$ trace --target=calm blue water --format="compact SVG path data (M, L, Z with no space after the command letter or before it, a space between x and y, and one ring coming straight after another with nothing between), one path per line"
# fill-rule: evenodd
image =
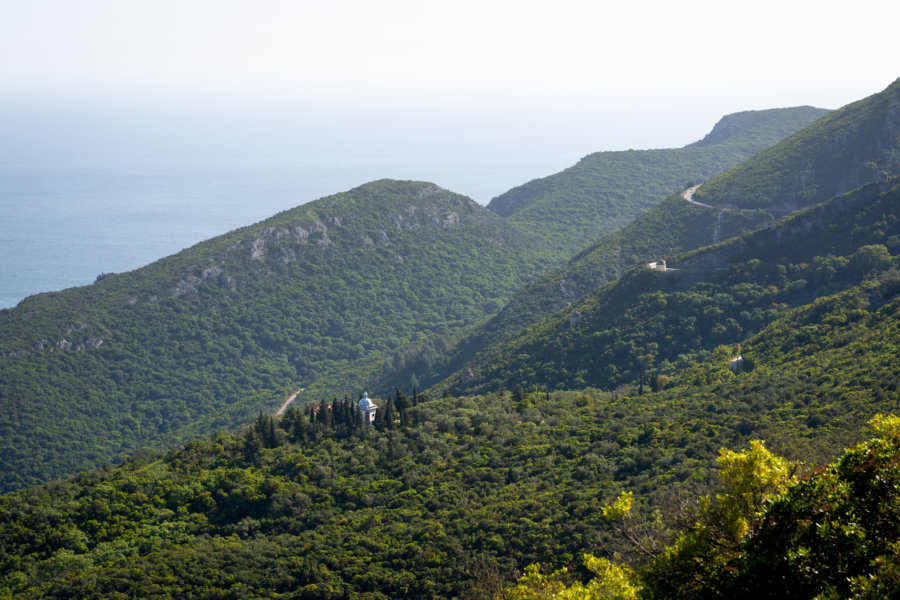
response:
M555 172L574 162L571 157L557 158L477 159L382 159L261 161L254 164L234 163L182 166L144 164L70 167L0 167L0 308L12 307L28 295L92 283L100 273L132 270L204 240L242 226L258 222L278 212L380 178L427 180L486 204L493 197L518 184Z

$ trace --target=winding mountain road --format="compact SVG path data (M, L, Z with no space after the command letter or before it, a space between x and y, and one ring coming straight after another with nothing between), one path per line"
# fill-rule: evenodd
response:
M717 207L703 203L694 200L693 197L694 192L699 188L699 185L695 185L688 188L682 192L682 197L687 201L695 205L707 208L716 209L721 207Z
M714 206L699 202L693 199L693 194L699 187L699 185L694 185L683 191L682 196L686 201L697 206L717 210L719 211L713 235L713 243L718 243L720 240L720 234L722 219L727 208Z
M300 388L299 390L291 395L287 398L285 400L277 411L276 410L275 416L279 416L283 414L291 403L296 399L297 395L305 390L305 388Z

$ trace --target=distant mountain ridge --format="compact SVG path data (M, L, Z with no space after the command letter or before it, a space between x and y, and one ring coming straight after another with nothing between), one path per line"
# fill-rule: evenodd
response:
M804 207L823 202L836 195L853 190L879 178L881 171L896 175L900 167L900 78L884 90L837 110L780 143L761 152L751 160L704 183L695 194L697 200L717 206L751 209L758 208L783 215Z
M807 106L780 109L752 110L733 113L724 116L716 123L711 131L700 140L686 145L685 148L714 146L728 142L748 146L748 152L759 146L760 139L774 138L781 140L797 132L816 120L828 114L829 110Z
M829 178L818 185L818 195L823 201L879 179L883 169L871 169L880 156L900 156L900 127L891 125L900 122L900 104L897 100L900 84L899 80L884 91L836 111L733 168L703 183L693 195L698 202L716 204L709 197L724 186L733 189L767 189L775 197L786 197L793 193L794 182L782 173L789 172L782 165L833 162L828 168ZM736 210L709 208L686 202L680 192L671 195L623 227L597 241L575 256L566 267L550 271L513 299L508 311L519 305L533 307L540 300L546 308L558 309L582 297L600 285L617 279L635 264L662 259L728 239L733 236L767 227L770 206L764 201L742 205ZM724 131L733 131L755 114L755 110L725 117L720 122ZM859 132L863 129L879 131L876 143L865 144ZM841 140L856 140L850 149L844 150L835 145ZM707 139L724 136L715 129L697 144L708 143ZM867 152L855 153L855 148L868 148ZM856 186L847 189L848 182L858 182ZM520 316L511 316L511 321L522 321ZM838 157L848 157L845 162L838 161ZM900 172L900 163L892 173ZM501 313L496 319L507 318ZM879 129L878 123L887 124Z
M598 239L624 225L691 181L702 181L736 165L825 115L828 111L807 106L736 113L722 118L705 138L684 148L592 153L565 171L518 186L495 198L488 204L488 208L503 216L536 239L547 241L558 253L560 259L567 259Z

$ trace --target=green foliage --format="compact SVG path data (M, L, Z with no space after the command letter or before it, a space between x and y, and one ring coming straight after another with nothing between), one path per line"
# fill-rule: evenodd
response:
M751 440L749 448L741 453L722 448L717 462L720 468L719 477L727 493L716 495L716 503L721 514L722 528L730 538L737 538L747 533L751 519L757 516L767 498L787 484L790 479L791 465L784 459L774 455L766 449L761 441Z
M897 592L897 539L900 529L900 419L876 417L872 424L880 436L845 452L838 462L810 473L786 488L766 504L738 545L724 548L713 540L706 540L685 552L686 547L676 545L666 558L654 564L645 575L651 598L672 598L689 596L695 598L757 598L761 597L840 598L891 597Z
M0 587L18 597L205 596L418 598L441 597L489 597L500 592L525 565L541 563L551 571L577 567L558 579L567 589L625 593L639 584L613 556L639 568L674 533L666 528L683 519L685 500L709 495L709 508L700 510L718 541L758 522L746 515L762 506L760 498L779 482L785 469L756 444L743 454L724 453L717 459L716 449L746 447L751 435L741 424L753 422L752 435L773 439L805 461L833 455L840 446L858 440L849 429L859 417L896 406L896 391L879 396L881 368L893 370L896 347L870 338L851 348L823 333L824 344L783 348L769 357L757 350L790 330L772 327L744 349L757 354L757 368L738 377L729 371L706 384L706 369L718 369L718 356L684 374L663 392L629 397L595 391L524 393L520 404L507 392L467 398L424 399L408 407L410 426L380 432L346 416L352 402L313 403L305 411L292 407L277 421L263 414L244 432L195 441L161 458L145 453L120 466L0 497ZM681 536L678 554L720 566L732 556L703 544L710 536ZM796 379L794 352L804 357L802 393L792 396L801 408L794 408L766 387L763 401L752 397L767 378L779 391L796 392L783 382ZM845 389L834 390L831 352L839 348L870 373L847 371ZM871 330L897 342L896 301L876 311ZM838 392L845 421L830 416L826 429L805 427L802 420L827 408ZM815 306L788 312L791 323L823 317L835 333L842 325ZM889 584L897 562L888 554L878 556L880 578L867 589L878 590ZM738 494L732 497L708 489L717 467ZM583 571L577 557L594 555ZM603 574L592 585L589 570ZM892 421L875 421L882 432ZM894 289L888 280L872 285Z
M695 523L679 535L671 546L645 570L638 574L617 562L588 555L584 558L595 575L586 585L577 581L568 585L562 581L563 570L549 576L541 575L538 565L532 565L516 586L506 590L503 597L512 599L547 598L637 598L639 594L662 598L688 597L695 598L699 589L716 569L720 569L747 531L751 520L757 518L767 499L786 486L789 480L788 463L768 452L761 442L754 440L743 453L720 449L719 464L719 477L723 490L712 499L707 495L700 499ZM631 509L634 495L630 492L623 492L616 501L603 507L604 516L609 520L624 518Z
M445 384L458 392L509 388L521 382L526 388L572 389L587 385L613 390L624 384L642 388L647 376L667 375L700 359L720 346L740 343L761 331L791 307L804 306L823 296L850 289L889 272L900 249L900 221L894 208L900 199L900 187L884 192L877 186L867 186L852 194L798 214L776 227L683 255L670 262L675 268L665 273L655 273L644 267L634 268L616 282L600 288L577 303L508 338L484 348ZM884 297L873 295L857 307L865 313L878 308ZM747 353L747 365L753 365L754 352Z
M531 565L515 586L508 587L500 597L512 599L551 598L638 598L654 599L683 598L882 598L895 597L900 588L897 568L900 530L900 417L878 415L869 422L879 436L845 452L839 460L796 479L790 476L788 463L767 451L761 442L753 441L745 452L719 451L719 476L723 492L701 498L691 523L657 559L635 572L615 561L585 556L589 567L596 575L585 584L567 577L565 569L544 576L538 565Z
M541 574L539 565L530 565L515 586L505 589L500 596L500 600L541 600L549 598L564 600L637 600L639 589L635 584L633 571L608 559L587 554L584 558L586 566L595 576L586 584L576 581L567 581L567 572L564 568L547 575Z
M717 460L722 491L713 497L707 496L700 498L694 521L642 574L642 582L646 587L650 598L699 598L702 589L717 571L722 570L747 532L751 522L757 520L768 499L785 487L790 480L790 468L788 462L771 454L759 440L752 440L747 450L738 453L722 448Z
M554 563L561 567L597 546L599 534L610 530L602 513L603 500L623 485L662 489L652 481L669 481L664 468L648 464L639 477L617 477L621 462L633 455L617 441L635 438L645 425L632 416L615 420L611 414L629 405L597 392L554 393L517 412L509 393L462 399L424 400L408 408L413 426L403 429L354 428L337 417L344 410L331 408L334 419L318 419L329 408L290 409L276 422L264 415L241 433L195 441L163 457L143 456L117 467L0 497L0 585L20 597L109 597L119 593L143 596L237 595L267 597L339 597L344 594L373 598L485 597L491 595L521 567L534 562ZM708 458L681 459L683 469L706 468Z
M287 211L263 222L208 241L130 273L103 276L94 285L30 297L14 309L0 311L0 490L31 485L121 458L146 445L163 446L251 422L261 408L271 413L286 396L302 387L297 403L361 388L363 381L399 348L437 334L450 339L486 317L485 306L505 297L539 271L545 260L538 245L521 239L518 231L473 201L426 183L379 181Z
M612 521L625 518L630 512L633 506L634 498L633 492L622 492L614 502L603 506L602 510L604 517L608 520Z

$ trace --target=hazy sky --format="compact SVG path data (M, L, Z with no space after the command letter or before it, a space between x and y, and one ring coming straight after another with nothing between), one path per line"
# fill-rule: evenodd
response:
M124 132L169 144L192 135L250 148L273 144L310 152L337 152L356 136L366 137L365 147L403 150L439 146L452 154L554 152L568 144L576 156L592 150L681 146L701 137L721 115L734 111L808 104L833 109L883 89L899 76L900 45L893 31L900 9L894 0L818 1L766 0L739 3L723 1L573 0L461 0L434 2L427 0L0 0L0 123L14 132L6 139L39 139L82 135L79 128L92 127L98 148Z

